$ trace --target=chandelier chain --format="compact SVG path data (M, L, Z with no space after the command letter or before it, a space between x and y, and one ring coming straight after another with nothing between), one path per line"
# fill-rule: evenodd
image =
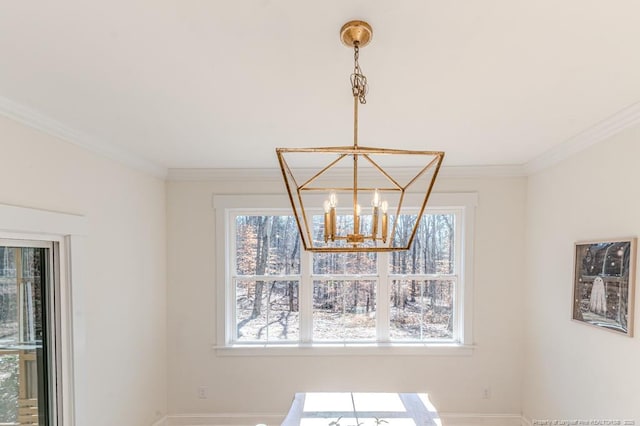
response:
M352 92L353 96L358 98L361 104L366 104L366 95L368 91L367 78L363 73L359 63L359 49L357 41L354 46L354 69L351 75L351 80Z

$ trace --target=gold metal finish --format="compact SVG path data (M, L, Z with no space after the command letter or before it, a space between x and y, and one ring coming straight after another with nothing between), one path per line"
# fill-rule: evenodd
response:
M366 46L370 41L373 34L372 27L367 22L359 20L353 20L343 25L340 31L340 38L345 45L349 47L355 47L357 44L360 48Z
M333 161L321 170L308 180L302 185L300 187L302 190L315 180L326 171L332 167L346 156L348 154L341 154L337 159Z
M353 146L310 148L277 148L276 151L285 184L305 250L316 252L384 252L409 249L413 241L444 157L444 151L423 151L365 147L359 146L358 134L359 118L359 104L366 104L367 80L359 64L359 49L369 43L372 35L372 28L364 21L351 21L344 25L340 31L342 43L354 49L354 69L350 77L353 100ZM384 169L379 161L385 156L422 156L426 165L415 168L406 184L391 172ZM286 158L295 158L296 154L324 154L325 165L309 177L295 178L299 169L290 165ZM408 192L419 186L418 191L423 195L417 215L415 209L408 213L403 203ZM347 157L352 157L351 178L346 183L340 172L336 177L333 170L340 170L340 162ZM338 208L338 194L350 196L352 205ZM323 202L324 213L317 207L323 203L314 198L320 193L329 194L329 198ZM366 199L367 194L372 195L371 207L359 204ZM373 177L362 174L361 168L366 166ZM399 227L400 217L410 220ZM393 203L392 213L387 212L389 201ZM403 238L396 235L397 229L402 229ZM305 209L305 204L316 206L309 211ZM360 162L360 157L367 161ZM335 185L338 180L343 183Z
M365 237L361 234L357 233L359 234L351 234L347 235L347 242L351 244L355 244L362 243L365 241Z

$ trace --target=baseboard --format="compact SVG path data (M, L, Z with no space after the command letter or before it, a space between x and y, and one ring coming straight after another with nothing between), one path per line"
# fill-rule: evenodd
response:
M525 426L532 426L532 424L531 419L523 415L522 418L522 425Z
M280 425L285 416L284 414L264 413L222 413L218 414L191 414L169 415L166 419L166 423L159 423L153 426L254 426L260 424L265 424L269 426L275 426ZM519 414L490 414L468 413L440 413L443 426L521 426L526 425L530 426L530 423Z
M191 414L169 415L167 426L254 426L260 424L265 424L271 426L280 425L286 414L260 413L220 413L218 414Z
M493 413L489 414L471 413L439 413L443 426L496 426L523 426L521 414L497 414Z

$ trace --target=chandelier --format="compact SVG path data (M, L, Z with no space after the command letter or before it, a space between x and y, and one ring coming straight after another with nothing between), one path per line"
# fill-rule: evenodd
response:
M358 106L365 103L368 90L367 80L359 64L360 49L368 44L372 36L372 28L368 23L361 21L350 21L341 28L340 37L343 43L354 50L354 68L350 78L353 101L353 146L309 148L277 148L276 151L286 187L305 249L314 252L374 252L408 250L413 242L444 156L444 152L364 147L358 144Z

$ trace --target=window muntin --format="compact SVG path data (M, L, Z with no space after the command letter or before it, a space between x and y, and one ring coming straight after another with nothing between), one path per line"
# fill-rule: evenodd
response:
M464 210L460 208L426 210L411 250L404 252L376 253L312 253L301 250L295 220L286 209L281 211L245 208L229 211L231 253L236 253L230 260L230 290L234 301L230 306L233 315L224 317L232 322L227 327L230 344L352 343L391 342L404 343L463 342L459 319L462 306L460 299L461 220ZM409 298L400 304L396 300L402 292L409 294ZM256 289L261 302L256 303ZM406 220L415 220L415 215ZM293 292L284 289L295 288Z

